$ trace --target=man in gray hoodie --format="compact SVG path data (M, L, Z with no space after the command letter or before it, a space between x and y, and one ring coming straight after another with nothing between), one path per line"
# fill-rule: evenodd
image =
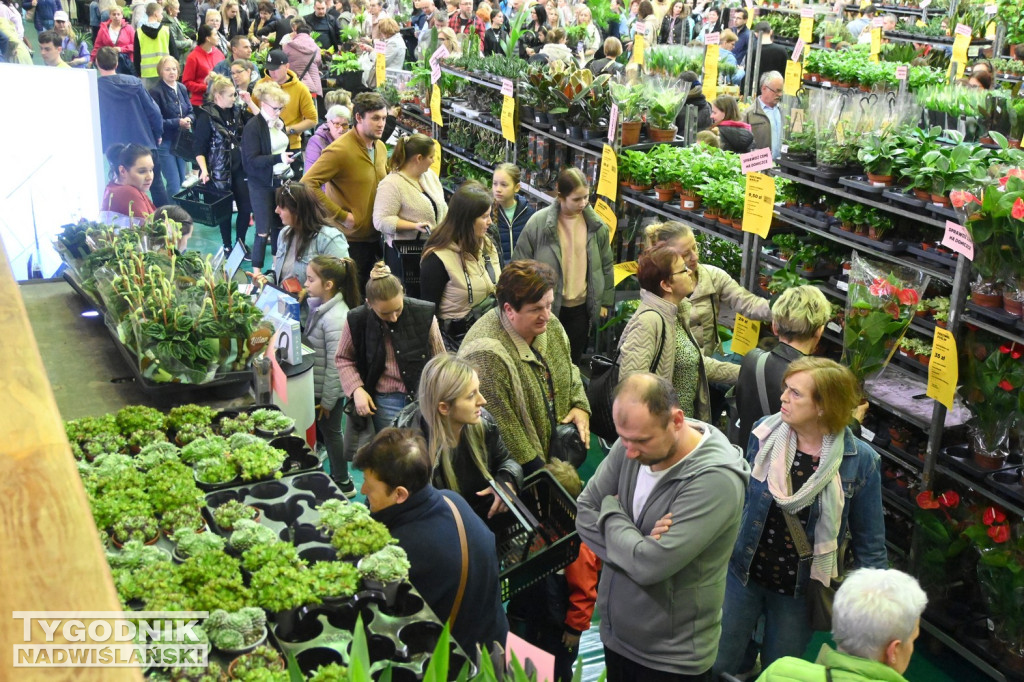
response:
M731 445L725 435L711 425L685 418L671 383L654 375L641 373L625 378L614 391L613 418L619 437L578 500L577 528L582 539L604 562L597 599L609 682L711 681L711 669L717 655L727 567L738 532L749 468L738 448Z

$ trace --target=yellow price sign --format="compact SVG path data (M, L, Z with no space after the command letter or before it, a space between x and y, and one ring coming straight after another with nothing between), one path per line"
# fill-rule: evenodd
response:
M432 86L432 90L430 100L431 116L431 120L436 124L443 127L443 122L441 108L441 92L439 86L435 84Z
M385 55L377 53L375 62L376 80L377 87L380 87L386 83L386 64Z
M840 145L846 145L845 130L845 121L840 121L836 123L835 130L837 143Z
M439 141L435 139L434 142L434 157L431 166L431 168L437 176L440 176L441 172L442 149Z
M616 194L618 182L618 170L617 157L613 148L610 145L604 144L603 149L597 193L613 201L616 199Z
M709 101L717 98L718 74L718 67L720 55L720 47L718 44L706 45L706 51L704 63L703 93Z
M733 337L731 345L731 351L739 355L745 355L751 350L757 347L760 331L760 322L755 320L748 319L740 313L736 313L733 332Z
M784 85L784 94L792 96L796 96L802 85L803 66L801 62L797 61L788 60L786 64L786 69Z
M799 31L799 38L804 41L805 44L810 45L813 41L813 29L814 21L813 17L802 17L800 22Z
M638 271L638 266L637 261L628 262L617 264L613 266L613 276L615 287L631 275L635 275Z
M958 380L958 356L955 338L950 331L936 326L934 335L928 374L928 381L926 395L938 401L949 409L953 408L955 391Z
M639 30L634 37L633 52L630 62L642 65L645 63L645 50L646 48L644 35Z
M952 51L952 61L957 63L957 78L962 78L964 74L965 68L968 58L968 49L970 45L972 34L970 27L963 24L958 24L955 30L955 36Z
M594 205L594 209L598 216L609 226L610 238L612 242L616 231L618 218L614 210L604 199L598 198Z
M746 175L746 189L742 227L743 231L755 233L763 238L767 237L773 217L775 197L775 186L773 178L759 172L753 172Z
M515 116L515 98L508 96L504 96L501 117L501 128L503 138L512 143L516 143Z
M872 28L871 33L870 56L871 54L872 61L878 61L878 56L881 51L882 28Z

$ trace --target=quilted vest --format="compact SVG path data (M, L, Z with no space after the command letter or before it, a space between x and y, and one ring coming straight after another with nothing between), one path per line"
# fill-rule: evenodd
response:
M385 334L390 336L401 376L411 400L415 398L421 373L430 356L430 330L434 316L434 303L405 296L403 311L394 324L383 322L366 304L349 311L348 322L355 352L356 367L368 391L374 392L385 368L386 355L385 344Z

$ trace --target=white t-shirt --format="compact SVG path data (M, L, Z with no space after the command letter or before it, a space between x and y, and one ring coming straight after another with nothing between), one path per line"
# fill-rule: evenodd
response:
M681 465L685 458L683 458L669 468L654 472L648 465L641 465L638 472L633 501L633 519L638 521L650 494L661 478ZM708 432L704 432L694 451L702 445L708 436Z

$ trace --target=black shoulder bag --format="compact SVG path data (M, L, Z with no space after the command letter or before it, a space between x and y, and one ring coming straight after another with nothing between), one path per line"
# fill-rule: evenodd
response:
M602 355L592 355L591 360L591 377L586 391L591 410L590 430L607 441L615 440L617 435L612 418L612 393L619 380L619 357L622 350L618 349L612 359ZM662 320L662 330L659 345L650 369L653 374L660 363L666 337L666 324ZM652 312L660 315L656 309L644 312Z
M548 448L548 459L559 459L570 463L573 467L578 469L586 459L587 453L587 444L582 443L576 423L558 424L555 409L555 392L550 369L545 359L537 350L532 350L542 364L546 379L547 387L542 383L540 377L536 377L542 392L546 397L545 401L551 428L551 433Z

